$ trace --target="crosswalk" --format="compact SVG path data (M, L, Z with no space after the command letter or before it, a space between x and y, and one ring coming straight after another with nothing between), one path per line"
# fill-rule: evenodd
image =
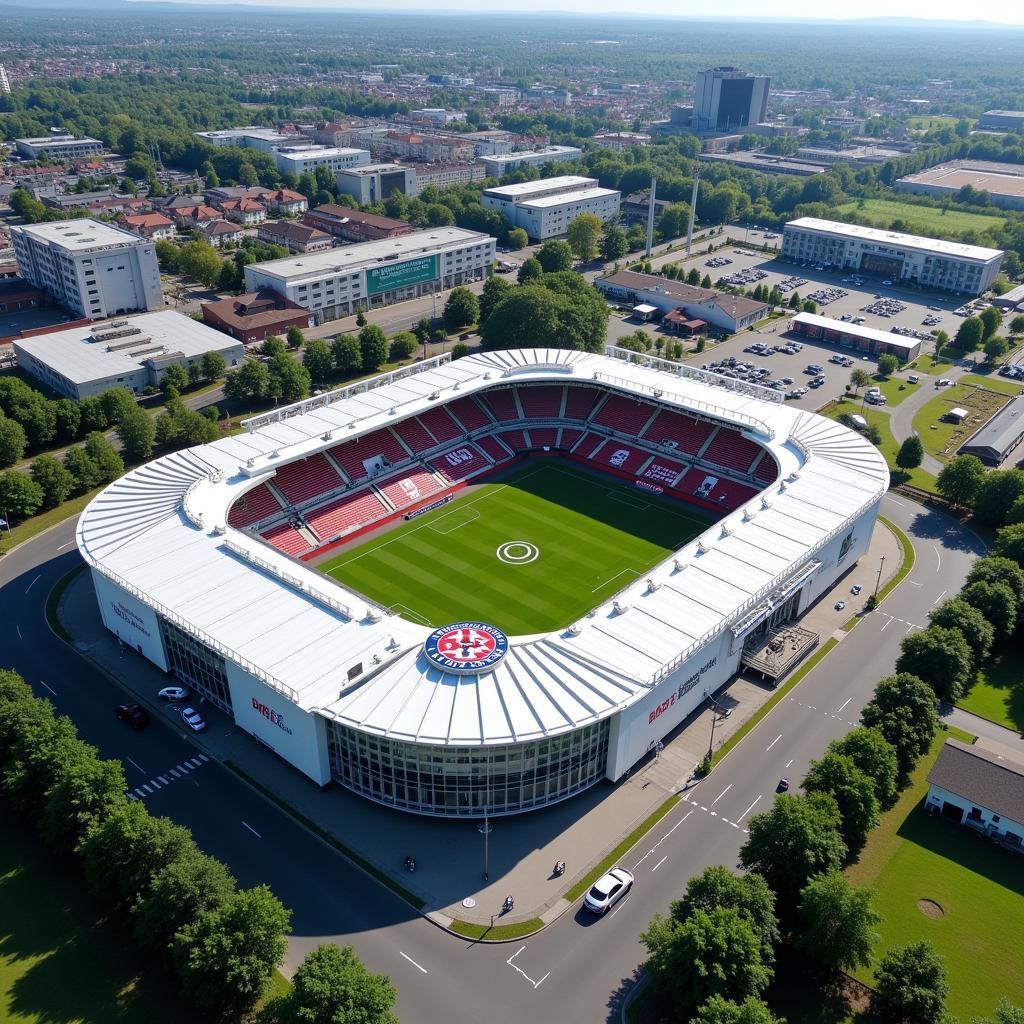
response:
M167 786L189 775L211 760L204 754L199 754L195 757L184 761L176 765L162 774L157 775L127 794L129 800L140 800Z

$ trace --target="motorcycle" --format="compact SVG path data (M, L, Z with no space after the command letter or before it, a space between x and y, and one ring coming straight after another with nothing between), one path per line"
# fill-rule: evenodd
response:
M416 868L416 863L413 857L406 855L404 862L404 868L410 872L414 872Z
M507 913L511 911L514 906L514 902L513 897L510 895L505 898L502 909L502 913Z
M556 877L564 874L565 870L565 861L556 861L553 872Z

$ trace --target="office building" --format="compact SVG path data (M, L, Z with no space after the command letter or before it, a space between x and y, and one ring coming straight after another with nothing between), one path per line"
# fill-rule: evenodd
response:
M0 93L5 94L10 94L11 90L10 82L6 68L2 65L0 65Z
M352 197L361 204L371 204L384 199L396 191L411 197L416 191L416 170L411 167L390 163L366 163L361 166L353 167L337 171L335 176L339 191Z
M619 191L599 187L597 179L574 175L556 177L484 189L481 202L483 206L503 213L515 227L523 228L532 240L541 240L564 234L572 220L584 213L597 215L603 222L611 221L619 215L621 195Z
M440 189L483 181L487 175L482 163L475 161L460 161L424 164L417 164L415 170L416 176L414 194L419 196L428 185Z
M313 172L319 167L323 166L334 172L370 163L370 152L363 149L323 147L306 147L295 149L279 149L274 154L276 165L282 173L293 173L296 177L307 172Z
M163 309L165 305L154 242L121 228L93 220L76 220L13 226L10 230L21 274L27 281L50 294L52 298L83 318L96 319L139 311Z
M438 135L389 131L382 137L373 141L372 145L376 156L430 162L464 161L473 159L475 152L475 145L473 141L457 135Z
M45 155L50 160L56 162L64 162L72 159L99 155L104 152L104 144L99 140L88 137L76 137L70 134L61 132L54 132L47 136L15 139L16 150L19 155L30 160L38 160Z
M303 216L302 223L346 242L358 243L395 237L412 233L414 229L412 225L405 221L360 211L334 204L324 204L309 211Z
M59 329L14 341L14 350L20 367L60 394L78 400L99 394L112 386L124 387L136 394L159 386L167 368L173 364L185 368L200 361L205 353L215 351L223 356L228 367L241 365L244 358L244 345L182 314L167 310L98 324Z
M894 191L955 200L961 198L961 191L988 192L992 205L1003 209L1024 210L1024 165L964 159L948 162L900 178L894 184Z
M466 111L452 110L441 108L422 108L410 111L410 117L415 120L424 121L434 124L443 125L454 122L465 122L467 118Z
M786 223L779 255L796 262L817 264L869 273L903 283L963 294L978 295L987 290L998 273L1004 253L998 250L963 243L920 237L887 230L805 217Z
M296 134L284 134L272 129L254 126L236 128L213 131L200 131L194 133L197 137L214 146L225 147L251 148L263 152L272 153L282 146L294 146L306 140Z
M538 150L524 151L480 157L480 161L487 177L500 177L521 167L532 166L539 167L549 163L577 162L582 157L582 150L577 147L554 145Z
M1024 111L1005 110L998 109L986 111L982 116L975 127L982 130L1011 131L1024 131Z
M804 336L876 357L882 354L893 354L904 364L920 357L922 343L919 338L901 335L816 314L800 312L789 322L789 330Z
M318 324L351 314L359 307L363 309L375 308L486 278L495 255L495 239L485 234L454 227L444 227L420 231L398 237L364 243L321 253L248 265L245 269L245 286L250 291L268 288L311 311Z
M750 74L731 67L718 67L696 74L692 123L694 131L732 131L766 120L770 77Z

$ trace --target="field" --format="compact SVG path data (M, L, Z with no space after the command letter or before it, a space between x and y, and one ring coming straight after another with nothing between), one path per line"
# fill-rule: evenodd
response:
M963 1021L978 1016L990 1016L1002 995L1016 1005L1024 1001L1024 959L1006 952L1024 946L1024 884L1019 857L1002 850L964 828L928 815L923 808L927 774L947 734L965 738L956 730L939 733L931 753L923 757L896 806L884 815L881 824L871 834L858 863L848 870L852 881L876 888L875 906L883 916L875 962L890 947L924 939L932 943L945 959L951 987L948 1009ZM925 914L918 902L928 900L942 909ZM858 971L857 977L870 984L871 971Z
M1018 732L1024 732L1024 654L1008 643L1000 650L996 650L996 657L982 666L968 692L958 701L958 705L984 718Z
M862 207L860 200L849 202L836 208L837 219L842 219L842 214L854 214L876 227L888 228L895 220L903 220L910 232L922 232L934 237L954 237L963 232L971 231L981 233L1000 226L1003 218L995 216L934 208L895 200L867 199Z
M696 509L656 497L564 462L530 461L501 480L474 487L464 497L342 553L319 566L322 571L409 619L434 626L469 618L487 621L510 634L539 633L566 626L649 570L706 527L713 517Z
M921 438L926 450L940 460L952 459L960 446L1006 403L1008 395L1015 394L1020 388L999 378L991 379L967 375L954 385L941 390L914 414L912 425ZM945 422L942 417L950 410L960 406L970 413L962 423Z

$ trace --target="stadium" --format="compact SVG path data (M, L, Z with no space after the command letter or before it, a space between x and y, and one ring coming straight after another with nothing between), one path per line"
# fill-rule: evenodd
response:
M159 458L128 473L96 496L79 520L77 542L91 572L103 622L122 642L178 678L318 785L335 783L385 805L420 814L460 817L519 813L565 799L604 779L618 780L745 664L777 678L817 642L795 620L866 552L889 473L878 450L858 434L822 416L785 406L779 393L698 369L611 347L603 354L537 349L438 357L255 417L237 435Z

